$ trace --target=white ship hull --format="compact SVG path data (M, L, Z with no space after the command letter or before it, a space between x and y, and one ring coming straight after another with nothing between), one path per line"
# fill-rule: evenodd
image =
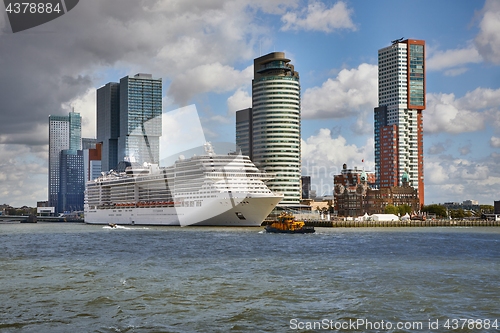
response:
M246 226L250 227L261 226L262 222L269 214L282 198L282 196L265 197L221 198L208 200L200 207L150 207L114 209L89 209L85 211L85 222L89 224L101 224L140 225L183 226L236 226L241 227Z
M259 226L284 196L273 193L263 182L271 178L255 166L248 157L240 154L216 155L208 142L205 146L207 154L186 159L181 157L170 167L160 167L156 164L130 165L119 171L111 170L100 177L87 183L85 195L85 222L92 224L165 225L230 226Z

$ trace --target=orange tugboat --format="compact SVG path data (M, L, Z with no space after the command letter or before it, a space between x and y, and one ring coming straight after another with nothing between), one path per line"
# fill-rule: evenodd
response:
M283 212L278 217L278 219L271 224L265 227L266 232L275 233L314 233L315 231L314 227L310 226L305 226L305 223L302 221L296 221L293 215L289 213Z

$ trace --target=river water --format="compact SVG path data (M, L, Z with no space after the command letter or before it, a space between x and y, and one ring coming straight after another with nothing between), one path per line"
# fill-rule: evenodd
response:
M122 227L115 229L103 226L67 223L40 223L36 224L0 224L0 332L304 332L308 331L377 332L500 332L500 306L498 300L500 293L500 228L317 228L317 233L303 235L267 234L260 228L142 227Z

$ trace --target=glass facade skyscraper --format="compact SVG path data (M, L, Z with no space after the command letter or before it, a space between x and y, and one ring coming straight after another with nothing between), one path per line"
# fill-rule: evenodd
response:
M424 205L424 182L423 141L423 123L422 112L425 108L425 40L394 40L392 45L378 50L378 91L379 101L374 113L375 161L376 182L381 187L399 186L402 175L407 172L409 176L410 185L418 190L420 205Z
M49 162L48 193L49 207L55 207L57 212L60 177L59 173L60 157L60 152L65 149L69 149L69 118L66 116L55 116L51 115L49 118Z
M118 161L128 160L134 162L142 163L146 162L151 163L159 163L159 139L162 134L162 79L153 79L151 74L138 74L132 77L128 76L120 79L119 96L119 126L118 149Z
M236 142L237 148L241 149L242 155L249 156L252 160L252 108L247 108L236 112Z
M70 112L68 117L69 125L69 149L75 150L79 150L82 149L81 125L81 117L79 113L71 112Z
M120 113L120 102L119 97L120 87L119 83L111 82L97 90L97 141L102 143L102 171L108 171L112 169L116 169L118 162L118 139L120 132L119 111Z
M62 212L83 211L85 183L83 151L81 150L76 150L70 149L60 151L60 186L58 202L58 212Z
M70 149L75 150L81 149L81 117L79 113L72 112L67 116L49 116L49 166L48 189L48 196L49 206L55 207L56 211L60 212L59 197L60 199L59 193L61 189L60 178L60 157L61 151Z

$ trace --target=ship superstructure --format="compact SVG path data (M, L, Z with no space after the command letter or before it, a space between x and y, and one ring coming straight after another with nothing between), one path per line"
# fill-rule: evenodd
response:
M264 182L271 178L258 169L247 156L235 153L226 155L215 154L210 144L205 145L206 154L189 158L180 158L171 166L164 168L154 164L131 165L122 172L111 171L101 177L87 183L85 199L85 223L108 224L183 225L260 226L262 222L284 196L271 192Z

